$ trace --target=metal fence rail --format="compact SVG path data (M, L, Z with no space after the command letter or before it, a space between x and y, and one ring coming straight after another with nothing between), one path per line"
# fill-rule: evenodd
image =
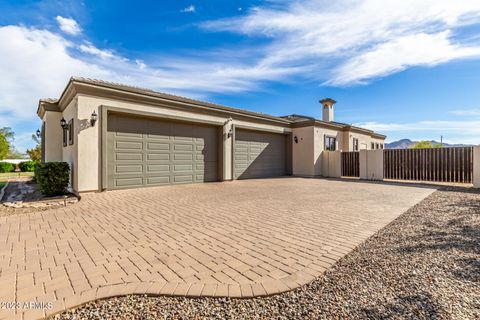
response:
M359 153L360 152L357 151L353 152L341 152L341 175L347 177L358 177L360 176L359 169Z
M384 179L428 181L443 182L472 183L473 169L473 147L452 147L450 148L409 149L388 149L384 150Z

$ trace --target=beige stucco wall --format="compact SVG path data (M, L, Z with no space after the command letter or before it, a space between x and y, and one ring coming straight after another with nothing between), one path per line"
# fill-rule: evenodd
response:
M371 137L370 135L356 132L352 131L345 131L343 137L344 137L342 150L345 151L354 151L353 148L353 139L358 139L359 141L359 150L372 150L371 146L371 142L384 144L384 139L380 139Z
M340 152L344 143L344 136L342 131L333 130L320 127L315 127L314 134L314 174L317 176L324 176L323 171L324 166L322 164L323 159L326 159L321 155L324 151L325 147L325 136L331 136L336 137L336 150Z
M383 180L384 176L383 165L383 157L384 153L383 150L360 150L359 157L360 179L373 180Z
M71 119L75 120L74 121L74 143L71 145L68 144L68 133L67 136L67 145L65 148L63 145L63 138L61 126L60 140L60 144L62 148L62 161L69 163L71 170L71 186L74 190L78 190L78 172L77 151L77 147L79 143L78 134L77 136L79 124L77 117L77 104L76 99L73 99L65 109L63 110L62 115L65 120L68 124Z
M292 132L293 139L292 140L292 152L293 156L292 163L292 174L295 176L315 176L314 163L314 126L309 126L311 127L294 128ZM294 139L296 136L298 140L298 143L295 143Z
M46 111L42 120L45 124L44 141L41 143L44 143L45 161L48 162L62 161L63 157L62 142L62 129L60 125L60 121L62 117L62 113L50 111Z
M322 166L321 173L322 171L322 176L327 177L337 178L341 177L341 152L342 151L339 150L335 151L323 151L321 154L322 161L321 162Z
M474 169L473 176L473 184L475 188L480 188L480 146L475 146L474 148L473 161L473 171Z

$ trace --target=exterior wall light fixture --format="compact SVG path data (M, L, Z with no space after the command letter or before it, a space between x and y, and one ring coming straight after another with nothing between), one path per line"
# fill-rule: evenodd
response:
M95 109L91 115L90 123L92 127L96 125L95 124L97 120L97 115L95 111Z
M64 128L64 130L68 129L68 126L65 119L62 117L62 120L61 118L60 124L63 130Z
M231 126L227 134L227 138L231 138L233 135L233 129Z
M41 136L41 131L38 129L37 128L36 134L37 138L40 138Z
M294 136L294 142L297 143L298 143L298 137L296 136Z

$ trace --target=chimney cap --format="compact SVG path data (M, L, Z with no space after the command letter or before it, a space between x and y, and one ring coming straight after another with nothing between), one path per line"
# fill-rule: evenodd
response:
M332 105L336 103L336 101L330 98L326 98L319 101L322 105L328 104L326 105Z

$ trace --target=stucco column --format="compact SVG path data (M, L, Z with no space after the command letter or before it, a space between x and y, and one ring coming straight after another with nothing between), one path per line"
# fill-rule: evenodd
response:
M341 151L336 150L338 151L323 151L322 154L322 176L327 177L337 178L341 177Z
M383 150L359 150L359 159L360 179L371 180L383 180L384 176L383 167Z
M222 161L223 175L223 181L227 181L232 180L232 149L234 134L233 120L230 118L224 123L223 130L223 146L222 150L223 156L222 155L223 163Z
M475 146L473 152L474 152L473 157L473 184L475 188L480 188L480 146Z

